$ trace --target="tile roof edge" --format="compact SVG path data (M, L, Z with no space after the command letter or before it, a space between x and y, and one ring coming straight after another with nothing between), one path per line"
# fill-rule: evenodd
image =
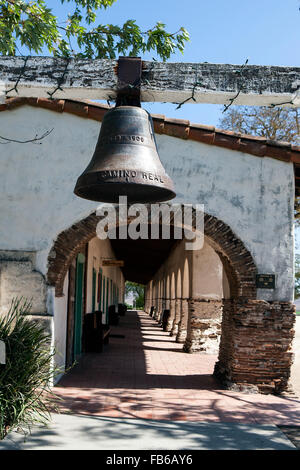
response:
M287 162L291 162L300 164L300 147L287 142L277 141L270 141L264 138L245 134L235 133L231 131L219 129L213 126L191 123L187 120L174 118L168 118L163 115L158 115L152 114L155 132L187 140L190 140L238 151L260 157L268 157ZM56 99L40 98L15 97L8 98L4 104L0 104L0 111L10 110L25 105L44 108L56 112L65 112L79 116L99 121L102 121L104 115L111 107L108 105L87 100Z

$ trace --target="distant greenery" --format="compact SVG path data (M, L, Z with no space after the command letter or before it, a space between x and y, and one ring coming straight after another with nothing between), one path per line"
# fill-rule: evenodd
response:
M131 293L134 295L135 301L135 307L139 309L143 309L144 307L144 285L128 281L127 281L125 285L125 292L127 295Z
M45 423L50 419L50 412L55 409L54 403L55 397L50 387L54 374L59 371L53 371L53 360L54 352L50 350L51 336L47 334L42 326L26 317L30 312L30 305L27 301L14 300L7 315L0 316L0 339L6 344L6 365L0 365L0 440L4 438L9 432L17 428L26 434L34 424Z

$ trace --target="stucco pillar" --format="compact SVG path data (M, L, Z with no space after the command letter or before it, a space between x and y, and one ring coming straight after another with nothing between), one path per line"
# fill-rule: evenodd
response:
M145 289L145 312L149 314L150 314L151 310L152 302L152 281L150 281L147 285Z
M148 287L146 294L145 305L145 309L146 313L150 314L152 304L152 300L151 289Z
M173 273L169 276L170 280L170 283L168 287L169 295L169 301L168 308L169 312L167 318L164 330L168 332L171 332L175 315L175 279L174 272L171 272Z
M169 304L169 313L165 330L166 331L171 333L172 328L174 319L175 317L175 299L170 299Z
M210 245L204 243L202 249L193 252L192 257L192 263L191 294L189 300L189 314L186 341L185 340L184 350L190 353L200 351L211 353L218 353L221 329L223 286L223 278L224 272L222 263L219 257Z
M161 321L162 316L163 312L164 298L165 297L164 292L164 281L162 278L159 282L159 294L158 305L157 320L159 324Z
M189 317L186 340L184 347L184 351L191 353L201 351L209 353L217 353L219 348L219 342L221 330L222 305L221 301L201 299L189 299L188 305Z
M161 314L162 303L162 299L160 298L158 298L157 310L156 312L155 319L158 321L156 322L160 322Z
M175 300L175 313L173 321L172 328L170 334L170 336L176 336L178 332L178 325L180 321L181 313L181 299L177 298Z
M168 322L169 316L170 300L169 298L165 298L164 301L164 309L163 307L160 323L163 328L164 331L168 331L166 329Z
M159 304L158 297L159 299L159 284L156 280L155 282L155 286L153 292L153 302L154 308L153 319L157 319Z
M292 349L292 342L294 334L293 328L295 320L295 307L293 303L276 301L269 302L261 300L225 300L223 308L222 332L219 356L219 360L216 364L214 373L229 389L245 391L258 391L264 393L276 393L287 390L293 356Z
M145 287L144 294L144 311L147 312L148 310L148 289L149 288Z
M163 316L164 312L167 307L166 308L167 300L167 292L166 281L164 278L160 283L160 297L161 295L160 301L160 305L158 319L157 319L159 324L161 325L162 324Z
M188 299L186 298L182 298L181 301L181 313L180 320L178 324L178 331L176 337L176 342L180 343L184 343L186 339L187 334L188 316Z
M155 300L155 309L153 317L156 321L157 320L159 315L159 300L158 296Z

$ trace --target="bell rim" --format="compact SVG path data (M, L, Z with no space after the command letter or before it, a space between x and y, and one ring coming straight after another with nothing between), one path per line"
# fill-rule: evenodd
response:
M82 185L76 184L74 191L75 195L84 199L97 202L116 203L118 202L119 197L126 196L129 203L141 203L148 204L168 201L174 199L176 195L174 188L170 188L161 186L157 186L150 184L136 182L130 184L122 182L103 182L100 184L98 183L86 185ZM135 193L135 197L131 197L132 189ZM119 190L122 186L126 190ZM108 190L113 189L113 192Z

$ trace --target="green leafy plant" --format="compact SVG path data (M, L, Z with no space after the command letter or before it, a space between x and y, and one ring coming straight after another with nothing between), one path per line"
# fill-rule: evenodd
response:
M36 322L26 317L30 312L31 304L23 299L15 299L12 303L8 314L0 316L0 339L6 344L6 364L0 366L0 439L4 439L7 433L17 428L26 434L34 424L46 424L50 418L50 413L56 409L55 405L56 397L51 388L52 379L59 371L53 369L53 360L54 352L50 346L51 337L46 333L44 328Z
M133 19L128 19L122 26L110 24L97 24L97 10L110 7L117 0L60 0L61 3L68 3L72 9L67 18L57 18L44 0L32 0L28 2L24 0L0 0L0 55L16 55L18 51L18 44L32 53L39 54L43 52L43 48L47 48L49 52L55 56L93 58L114 58L118 55L129 55L134 56L147 51L153 51L163 60L168 59L176 50L183 52L186 43L189 39L189 33L182 27L173 33L166 32L166 25L158 21L155 26L144 32Z

